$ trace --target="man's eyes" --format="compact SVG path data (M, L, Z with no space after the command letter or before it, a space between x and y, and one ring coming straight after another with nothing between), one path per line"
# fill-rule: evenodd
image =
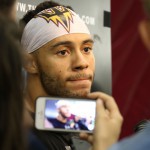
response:
M65 50L61 50L57 52L57 55L64 56L68 55L69 53L69 51Z
M72 51L69 49L63 49L65 50L60 50L55 53L60 56L65 56L69 55ZM93 50L92 47L93 46L86 46L88 47L83 47L81 51L86 54L88 54Z
M84 47L83 50L85 53L89 53L92 49L92 47Z

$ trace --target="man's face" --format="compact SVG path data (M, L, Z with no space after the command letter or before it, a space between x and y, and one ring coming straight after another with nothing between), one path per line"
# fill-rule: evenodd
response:
M59 110L59 115L60 113L63 118L67 118L71 116L70 110L69 106L65 105L64 105L60 107Z
M55 39L51 41L35 52L36 53L35 57L36 57L39 74L39 78L42 85L47 94L52 96L71 97L84 97L89 93L91 89L91 85L93 80L95 67L95 61L93 51L93 40L92 40L90 35L86 34L67 34L69 35L64 35Z

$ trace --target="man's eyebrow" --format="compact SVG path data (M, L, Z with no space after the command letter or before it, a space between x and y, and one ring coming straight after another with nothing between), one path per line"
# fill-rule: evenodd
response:
M52 47L54 48L61 45L66 45L73 44L73 42L69 41L61 41L63 42L59 42L51 46ZM93 43L95 42L91 39L86 39L88 40L85 40L81 43L84 44L89 43Z
M51 46L52 47L54 48L61 45L68 45L72 43L71 41L61 41L63 42L59 42Z
M88 40L85 40L81 43L85 44L88 43L92 43L93 45L94 41L95 40L90 39L86 39Z

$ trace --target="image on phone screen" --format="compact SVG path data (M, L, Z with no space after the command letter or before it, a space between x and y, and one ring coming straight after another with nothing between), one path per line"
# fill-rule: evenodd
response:
M57 99L48 99L47 97L45 104L44 124L44 128L49 129L55 128L59 129L76 130L82 130L91 131L94 129L95 119L95 108L96 106L95 101L89 100L75 100L61 99L55 100Z

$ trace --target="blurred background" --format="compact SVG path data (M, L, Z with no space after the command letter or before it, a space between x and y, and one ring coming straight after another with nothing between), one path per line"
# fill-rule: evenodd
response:
M122 114L124 116L124 120L123 129L121 134L121 138L130 134L133 133L133 129L136 124L140 121L144 119L150 119L150 53L143 44L138 30L140 21L146 17L142 8L141 0L111 0L111 31L112 39L112 94L115 98L118 104Z

